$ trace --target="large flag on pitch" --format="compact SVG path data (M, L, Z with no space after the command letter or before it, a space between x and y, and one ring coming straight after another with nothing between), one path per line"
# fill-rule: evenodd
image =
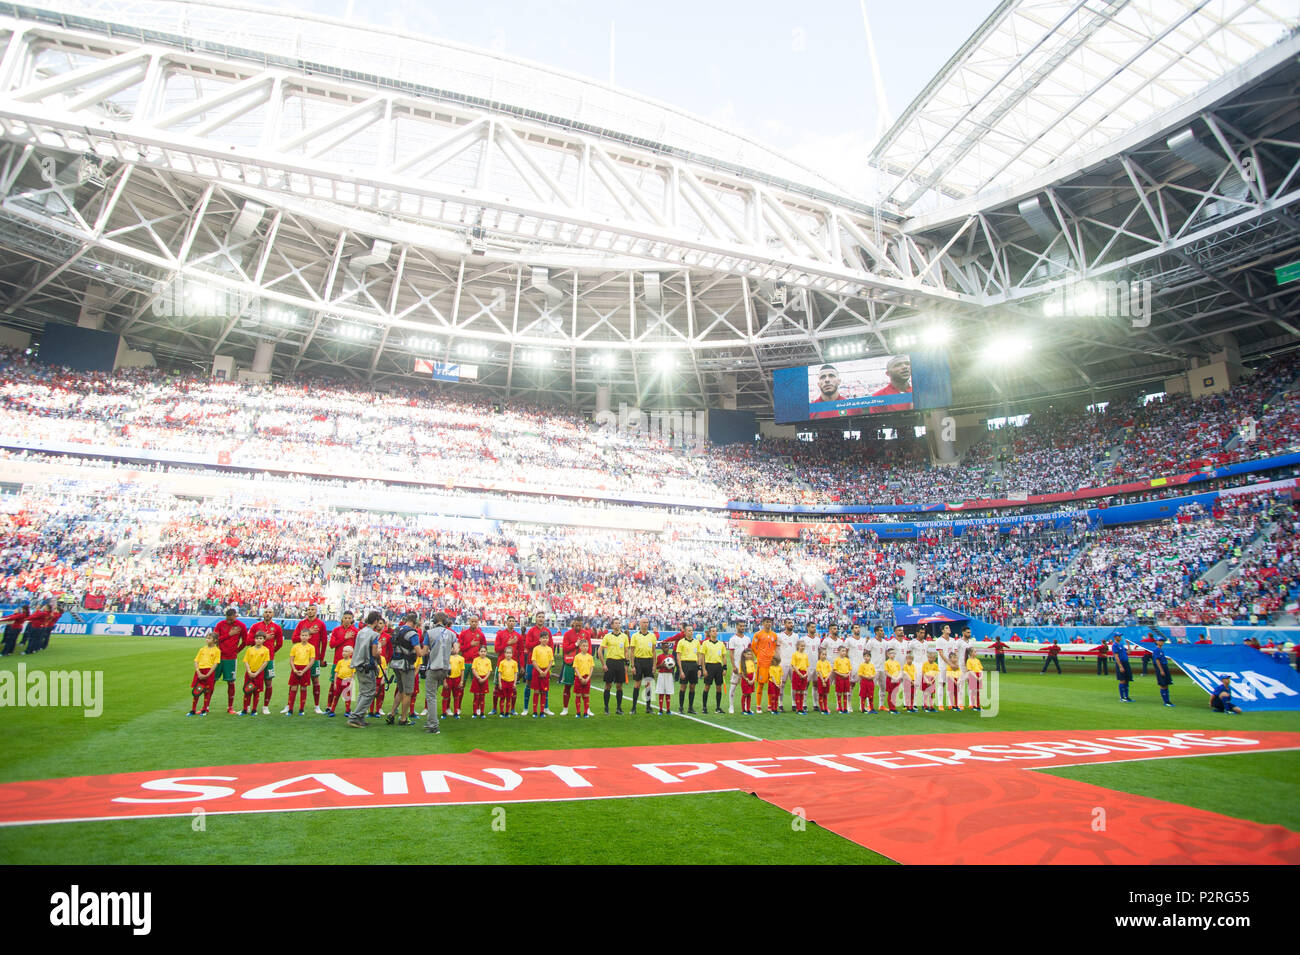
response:
M1246 712L1272 710L1300 710L1300 673L1287 664L1276 661L1272 656L1247 646L1231 645L1189 645L1165 643L1165 652L1187 676L1208 693L1220 685L1222 675L1230 676L1234 701Z

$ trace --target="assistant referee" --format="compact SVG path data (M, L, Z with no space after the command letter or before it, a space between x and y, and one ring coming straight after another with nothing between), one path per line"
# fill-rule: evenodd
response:
M654 678L654 664L657 635L648 629L649 623L648 618L642 618L638 621L639 629L631 635L634 688L631 713L636 714L640 691L644 687L646 694L645 703L647 716L650 712L650 686Z
M601 640L600 650L603 666L603 685L604 714L609 715L609 709L611 686L616 688L617 715L622 715L623 686L627 678L627 653L629 645L628 635L620 629L606 633Z
M707 704L708 692L711 685L715 688L715 712L721 712L721 702L723 691L727 646L718 639L717 627L709 627L706 632L706 638L700 645L699 654L704 664L704 690L702 700L702 711L707 714Z
M694 714L694 703L699 676L699 653L702 642L692 631L676 643L679 685L679 711ZM689 704L686 703L687 688L689 684Z

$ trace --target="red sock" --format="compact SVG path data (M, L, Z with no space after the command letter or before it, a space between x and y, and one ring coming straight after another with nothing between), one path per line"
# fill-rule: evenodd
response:
M312 687L313 689L314 705L318 707L320 700L320 687L318 678L313 680ZM305 705L305 690L304 692L304 707Z
M207 711L209 708L211 698L213 694L213 689L209 689L205 691L204 696L203 711Z
M571 698L572 686L566 685L563 692L563 708L566 709L569 707Z
M228 682L227 686L228 688L228 708L233 709L236 691L235 691L233 682Z
M273 686L270 682L265 685L263 696L263 704L267 706L270 705Z

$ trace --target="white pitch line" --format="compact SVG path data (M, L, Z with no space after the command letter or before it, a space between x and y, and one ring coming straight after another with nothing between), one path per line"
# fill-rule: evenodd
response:
M684 718L753 740L760 741L765 741L764 738L756 736L725 726L701 719L698 717L674 711L672 715Z

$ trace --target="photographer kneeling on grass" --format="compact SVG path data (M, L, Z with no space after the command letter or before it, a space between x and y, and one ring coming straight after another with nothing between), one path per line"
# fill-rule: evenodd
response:
M367 727L365 716L377 694L377 682L382 664L380 655L379 636L384 626L383 615L378 611L371 611L365 619L365 625L356 635L352 662L356 672L354 684L357 688L348 723L349 727Z

